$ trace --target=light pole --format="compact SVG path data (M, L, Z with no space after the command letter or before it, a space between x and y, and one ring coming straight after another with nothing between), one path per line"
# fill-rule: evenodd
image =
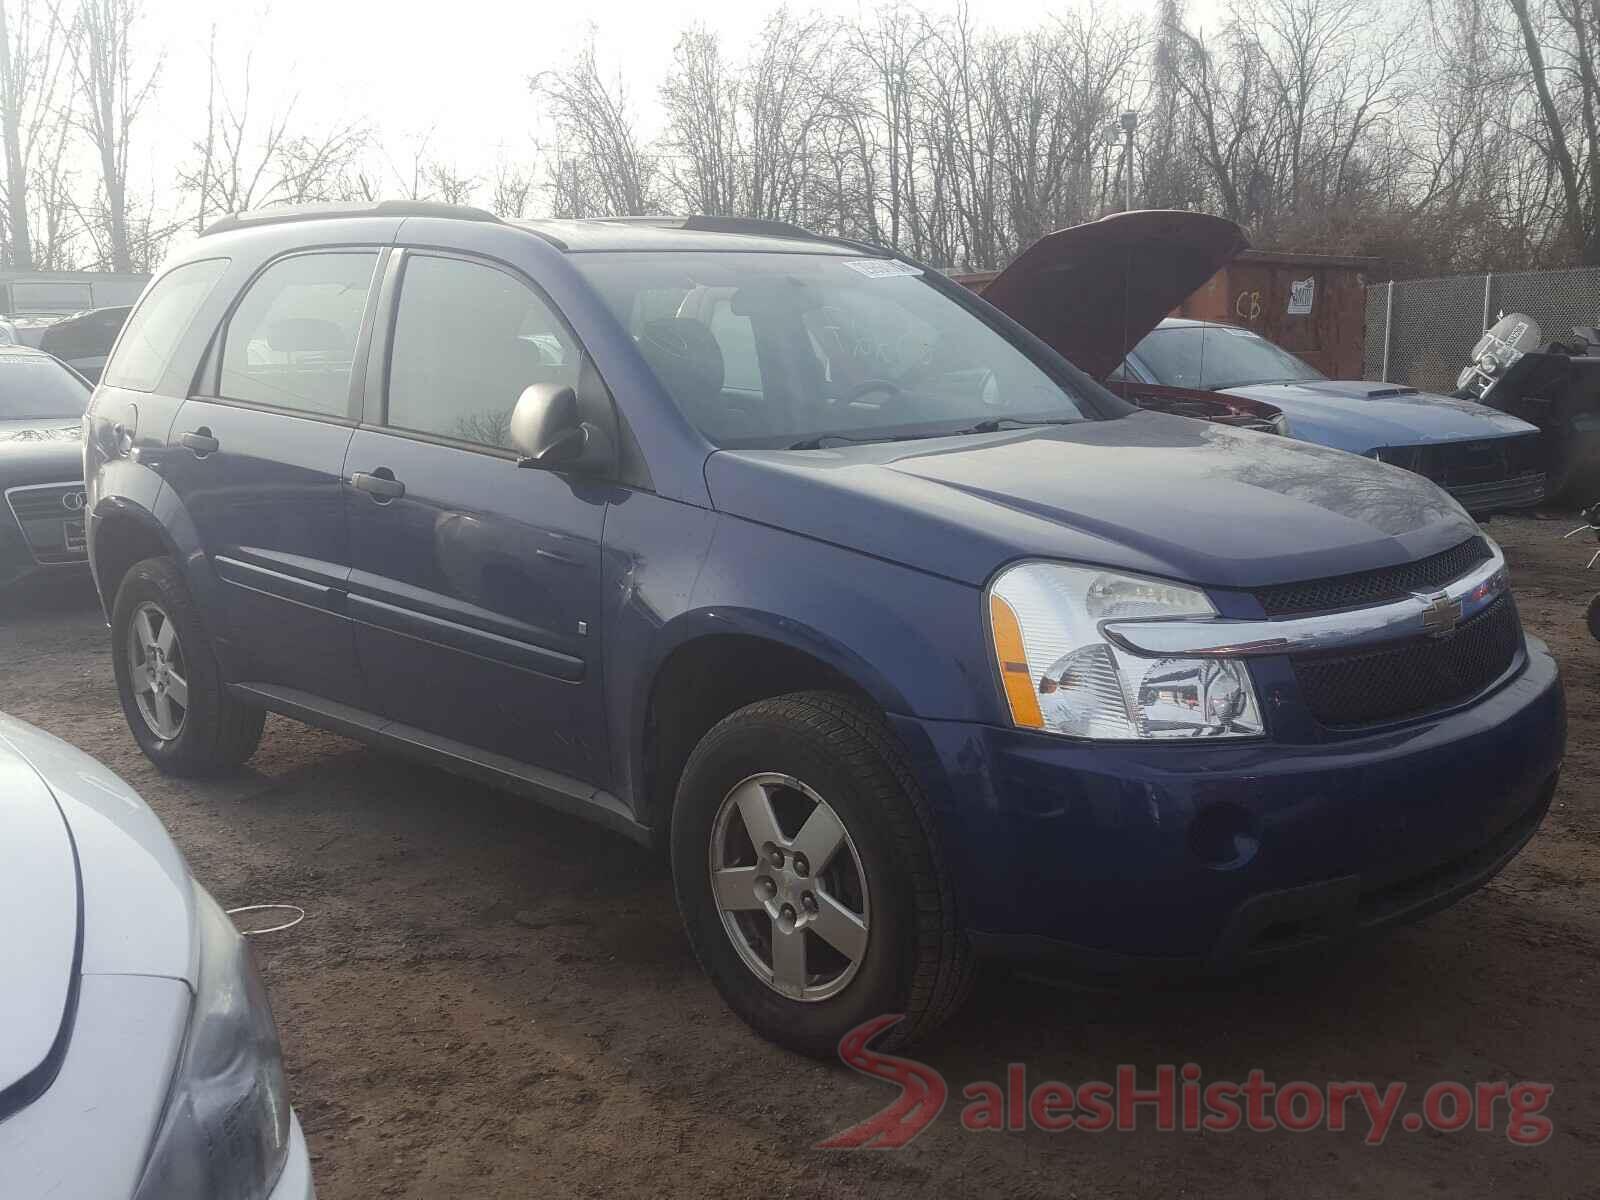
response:
M1138 113L1131 111L1121 113L1120 122L1124 135L1124 170L1126 190L1125 211L1131 211L1134 206L1134 177L1133 173L1135 132L1138 124Z

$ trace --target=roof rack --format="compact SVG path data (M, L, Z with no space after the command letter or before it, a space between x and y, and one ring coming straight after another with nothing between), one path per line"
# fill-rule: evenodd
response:
M818 234L790 222L769 219L699 214L686 215L626 216L593 218L603 222L680 229L693 232L727 233L795 239L842 245L876 255L890 255L891 251L879 246L847 238Z
M319 219L371 217L434 217L499 223L500 219L488 211L473 207L426 201L398 200L380 200L371 202L343 203L339 202L272 206L225 215L204 229L201 236L273 224Z

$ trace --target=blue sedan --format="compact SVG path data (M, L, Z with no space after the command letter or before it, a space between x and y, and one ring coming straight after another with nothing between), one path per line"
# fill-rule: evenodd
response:
M1218 393L1266 403L1282 411L1290 437L1356 453L1418 472L1444 487L1475 516L1527 507L1544 499L1546 488L1539 429L1529 423L1483 405L1387 382L1329 380L1297 357L1250 331L1227 325L1182 318L1167 318L1141 340L1109 379Z

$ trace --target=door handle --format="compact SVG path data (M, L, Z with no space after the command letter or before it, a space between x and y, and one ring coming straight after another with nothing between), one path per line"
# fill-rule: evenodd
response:
M405 484L394 478L392 471L385 467L378 467L372 473L357 472L352 475L350 482L353 487L371 495L376 503L385 504L405 494Z
M192 451L196 457L202 458L219 450L220 446L219 440L212 435L208 427L202 426L197 430L184 433L180 439L181 444Z

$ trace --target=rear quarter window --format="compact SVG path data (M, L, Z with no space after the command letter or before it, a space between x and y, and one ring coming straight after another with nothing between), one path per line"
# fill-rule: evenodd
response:
M157 280L134 310L103 373L102 381L111 386L146 392L156 389L181 339L230 262L225 258L198 261L179 266Z

